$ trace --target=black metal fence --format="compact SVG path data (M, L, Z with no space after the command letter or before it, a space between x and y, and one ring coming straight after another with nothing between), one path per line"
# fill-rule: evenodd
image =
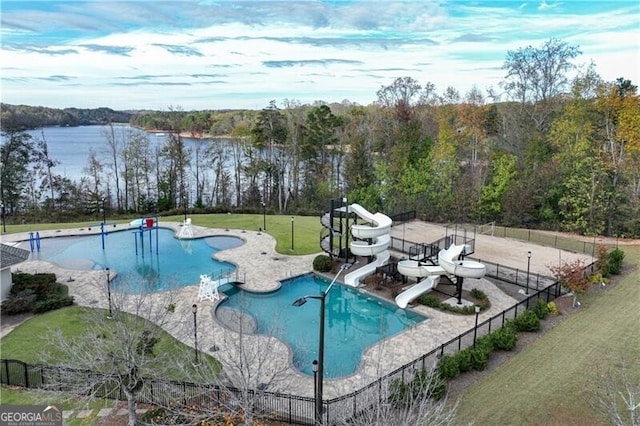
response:
M548 277L536 275L533 282L538 288L531 287L531 294L512 306L473 327L420 357L371 383L363 388L343 396L323 401L325 424L335 424L352 417L382 401L387 397L388 384L395 379L410 382L418 371L424 368L431 369L444 354L452 354L473 345L473 339L504 327L507 320L514 319L518 314L535 305L539 298L548 303L563 293L561 286ZM250 398L260 417L295 424L314 425L314 398L264 391L243 390L230 387L153 379L147 379L137 398L139 402L163 406L182 404L201 410L213 412L231 401ZM77 391L76 383L100 383L100 387L90 390L95 396L123 400L125 396L117 381L94 371L81 370L45 365L32 365L20 361L2 359L0 369L0 380L2 384L67 392ZM484 263L488 266L489 275L509 278L510 285L523 286L523 272L501 265Z
M487 275L524 290L523 299L510 307L411 362L404 365L364 387L349 394L332 399L323 401L323 413L325 424L335 424L353 417L387 398L387 385L396 378L409 383L418 371L424 368L431 369L444 354L452 354L473 345L474 339L503 327L507 320L514 319L517 315L535 305L538 299L543 299L547 304L565 292L554 278L544 276L478 259L487 266ZM314 425L314 398L265 391L247 390L194 383L146 379L142 390L138 395L138 401L161 406L174 405L180 402L203 411L211 410L229 403L232 399L250 398L260 417L295 424ZM98 397L124 399L125 395L116 380L110 380L96 372L43 365L32 365L19 361L2 359L0 378L2 384L62 391L73 391L77 381L101 383L100 388L91 390ZM585 269L584 274L594 273L595 263ZM417 243L401 242L406 247Z

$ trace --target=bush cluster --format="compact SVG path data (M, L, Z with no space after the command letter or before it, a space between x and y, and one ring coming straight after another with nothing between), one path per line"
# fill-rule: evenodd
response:
M550 312L550 309L547 303L542 299L537 299L536 303L532 309L536 316L541 320L542 320L546 319Z
M68 286L57 283L55 274L47 273L30 274L24 273L13 273L12 278L13 284L8 298L2 305L3 312L10 315L14 315L28 312L41 313L61 308L65 306L69 306L73 304L73 297L68 295Z
M624 252L617 248L613 250L608 254L608 260L604 276L613 275L617 275L622 273L623 262L624 256Z
M395 407L409 406L414 401L425 396L438 400L443 398L446 393L446 383L439 373L431 374L424 367L416 372L413 378L409 383L405 383L402 379L398 378L393 380L390 384L389 393L389 402Z
M440 378L446 381L454 378L464 372L474 370L478 371L486 369L491 353L495 350L511 351L515 348L518 338L517 331L538 331L540 328L540 320L534 311L528 310L519 315L513 320L507 322L503 328L476 339L475 346L459 351L453 355L444 355L439 361L437 367L437 372ZM541 313L544 307L545 317L549 313L546 302L541 301L535 305Z
M324 255L317 255L313 261L313 266L314 270L321 272L328 272L332 270L333 264L331 257Z
M437 297L432 294L424 294L418 297L418 303L433 308L454 313L469 315L475 314L475 308L473 305L469 305L460 307L441 302ZM484 311L490 308L491 304L487 295L479 289L473 288L470 292L471 296L477 301L477 306L479 306L481 311Z
M494 349L498 350L509 351L513 350L515 348L518 339L516 331L510 327L505 327L496 331L491 334L491 339Z
M554 316L560 315L560 311L554 301L552 301L547 304L547 305L549 313Z
M540 330L541 326L540 320L534 311L530 310L526 310L520 314L514 319L507 322L507 327L513 327L516 332L536 332Z
M462 350L453 355L444 355L438 362L437 372L440 377L445 380L454 379L462 373L473 370L480 371L484 370L487 366L492 351L497 350L504 350L509 351L514 349L519 339L514 329L506 327L499 330L476 339L476 345Z

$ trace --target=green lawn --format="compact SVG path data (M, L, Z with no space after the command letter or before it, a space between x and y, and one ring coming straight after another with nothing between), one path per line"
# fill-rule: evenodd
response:
M42 363L41 354L45 350L49 355L46 363L55 365L60 361L67 361L67 355L48 343L47 337L52 330L61 330L65 338L71 339L80 337L87 332L85 319L86 315L99 315L104 311L84 307L73 306L37 315L19 326L6 336L0 340L2 349L1 356L5 359L15 359L30 363ZM173 338L167 333L161 331L159 340L154 347L154 353L175 354L174 358L191 360L191 356L185 357L185 353L191 354L193 349ZM191 374L193 367L190 361L185 363L186 373L182 373L183 369L177 368L168 371L165 366L161 370L170 375L161 378L176 380L192 381L199 375ZM204 353L200 353L201 362L211 363L211 367L206 371L219 371L219 366L215 359ZM110 323L106 319L104 324L108 327ZM150 370L154 370L153 366L149 365ZM133 319L137 321L144 321L141 319Z
M478 425L566 425L607 424L606 420L591 408L587 402L589 391L609 366L619 361L622 356L627 360L637 377L640 373L640 312L638 306L640 299L640 246L624 246L625 264L633 266L631 271L620 279L614 287L605 292L591 294L582 298L582 308L530 345L525 350L467 388L462 396L457 424L466 424L472 422Z
M7 405L46 405L53 404L61 406L63 410L77 411L86 410L93 410L92 414L85 419L72 418L64 420L64 426L89 426L95 423L98 411L103 408L114 408L114 401L110 400L97 399L89 400L81 400L74 396L71 396L56 392L49 392L34 390L27 390L10 389L2 387L0 390L0 404Z
M203 214L199 215L189 215L194 225L213 228L257 231L264 226L266 220L266 232L275 238L277 242L276 249L279 253L301 255L321 252L319 242L321 226L319 216L299 216L277 215L245 214ZM56 229L86 228L89 224L95 226L96 221L85 221L87 222L63 223L51 223L20 225L7 225L7 234L21 232L31 232ZM181 222L185 219L183 215L159 217L160 221ZM131 220L121 220L115 221L107 220L107 223L129 223ZM293 251L292 248L292 223L293 225Z

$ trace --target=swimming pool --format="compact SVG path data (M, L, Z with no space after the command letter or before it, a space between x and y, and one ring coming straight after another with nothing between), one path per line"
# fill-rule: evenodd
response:
M105 236L105 248L102 250L102 238L100 234L83 236L47 238L41 240L41 251L31 253L30 260L44 260L68 269L97 270L108 268L118 272L120 277L128 276L126 292L160 291L199 283L201 274L210 274L214 277L235 270L235 265L213 259L212 255L218 251L238 246L244 243L240 238L225 236L216 236L187 240L180 240L174 237L174 230L159 228L157 234L155 229L144 233L144 246L140 241L140 235L134 236L134 230L112 232ZM124 280L115 279L113 283L115 290L119 287L124 290Z
M285 342L292 349L294 366L304 374L312 375L312 361L318 359L319 317L320 301L312 300L300 307L291 306L294 300L307 295L318 295L327 288L330 282L323 278L312 275L303 275L282 282L281 289L267 293L255 293L236 288L224 287L223 292L229 297L219 304L216 314L219 318L222 311L228 317L230 311L240 312L251 318L252 329L244 331L275 336ZM353 288L341 285L335 285L325 298L326 303L324 377L336 378L355 373L366 348L384 339L394 335L427 319L423 316L413 312L400 309L385 301L365 294Z

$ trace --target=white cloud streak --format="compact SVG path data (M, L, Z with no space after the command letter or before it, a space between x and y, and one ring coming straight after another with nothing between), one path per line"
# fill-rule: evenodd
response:
M388 2L255 1L97 2L54 2L42 10L14 7L2 12L2 102L30 105L165 109L169 105L179 105L186 109L225 108L263 108L271 100L295 99L307 104L316 101L339 102L346 99L364 104L374 101L376 90L402 76L410 76L423 83L434 82L440 92L450 85L464 93L473 87L496 87L505 74L500 68L508 51L529 45L538 46L553 36L582 47L581 62L593 61L606 80L624 76L638 82L639 7L623 0L618 7L590 13L584 8L563 8L562 3L541 3L543 11L531 10L527 4L495 3L494 8L475 2L392 1Z

